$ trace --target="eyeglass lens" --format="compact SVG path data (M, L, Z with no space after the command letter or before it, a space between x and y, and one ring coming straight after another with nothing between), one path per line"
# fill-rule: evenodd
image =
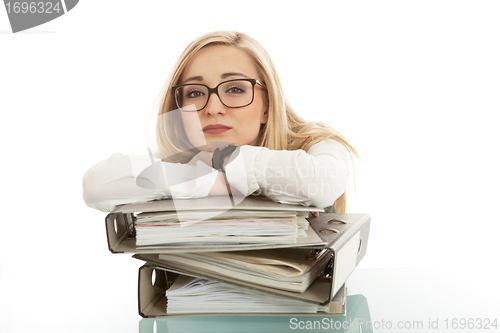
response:
M218 87L218 94L221 101L226 107L240 107L248 105L253 101L253 86L251 82L244 80L237 80L223 83ZM195 111L203 109L207 104L209 96L209 92L206 86L195 84L191 84L176 88L175 95L177 105L186 111Z

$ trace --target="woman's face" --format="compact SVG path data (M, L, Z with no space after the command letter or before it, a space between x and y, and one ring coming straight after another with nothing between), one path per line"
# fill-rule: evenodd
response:
M268 115L261 88L257 83L254 89L254 99L250 105L237 108L229 108L224 105L216 94L212 93L205 108L196 112L181 112L186 132L191 143L196 147L203 146L212 142L228 142L240 145L255 145L257 140L261 125L267 122ZM253 79L259 79L252 60L245 52L231 46L213 45L201 49L187 64L180 78L179 84L203 84L213 88L223 81L248 78ZM217 144L212 144L212 151Z

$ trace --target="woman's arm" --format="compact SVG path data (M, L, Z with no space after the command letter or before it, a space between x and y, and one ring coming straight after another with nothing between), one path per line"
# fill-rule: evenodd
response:
M152 161L150 155L125 155L117 153L97 164L85 173L83 179L83 198L88 206L103 211L111 211L116 205L121 204L167 198L178 198L187 199L207 196L214 185L218 172L199 160L193 165L162 162L159 158Z
M346 189L348 176L346 150L342 144L332 140L326 140L311 147L307 154L304 150L288 151L277 151L262 147L242 146L232 161L225 166L227 180L233 192L238 192L246 196L258 191L278 202L326 207L332 205L335 201ZM226 195L227 191L225 187L226 179L223 173L217 171L208 166L210 157L204 158L195 158L188 164L167 163L155 158L153 165L149 155L125 155L117 153L88 170L83 177L83 196L87 206L103 211L111 211L116 205L137 202L168 198L197 198L209 195Z
M245 196L257 191L278 202L316 206L322 208L332 205L345 191L347 187L348 174L347 153L346 148L339 142L329 139L313 145L306 154L305 150L285 151L272 150L262 147L242 146L225 168L227 179L230 185L235 188Z

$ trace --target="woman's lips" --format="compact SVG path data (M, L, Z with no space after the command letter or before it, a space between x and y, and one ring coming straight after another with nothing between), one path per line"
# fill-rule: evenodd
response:
M203 132L209 134L219 134L227 131L231 129L231 127L224 125L218 124L214 124L216 125L208 125L203 128Z

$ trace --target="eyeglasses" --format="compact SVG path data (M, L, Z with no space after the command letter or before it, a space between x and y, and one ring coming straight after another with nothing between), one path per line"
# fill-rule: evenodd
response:
M247 106L253 102L254 96L254 89L256 84L264 87L261 82L255 79L236 79L234 80L230 80L219 83L215 88L211 88L203 84L188 84L176 85L171 88L174 95L177 107L183 111L192 112L200 111L205 108L212 93L215 93L219 98L222 104L230 108L237 108Z

